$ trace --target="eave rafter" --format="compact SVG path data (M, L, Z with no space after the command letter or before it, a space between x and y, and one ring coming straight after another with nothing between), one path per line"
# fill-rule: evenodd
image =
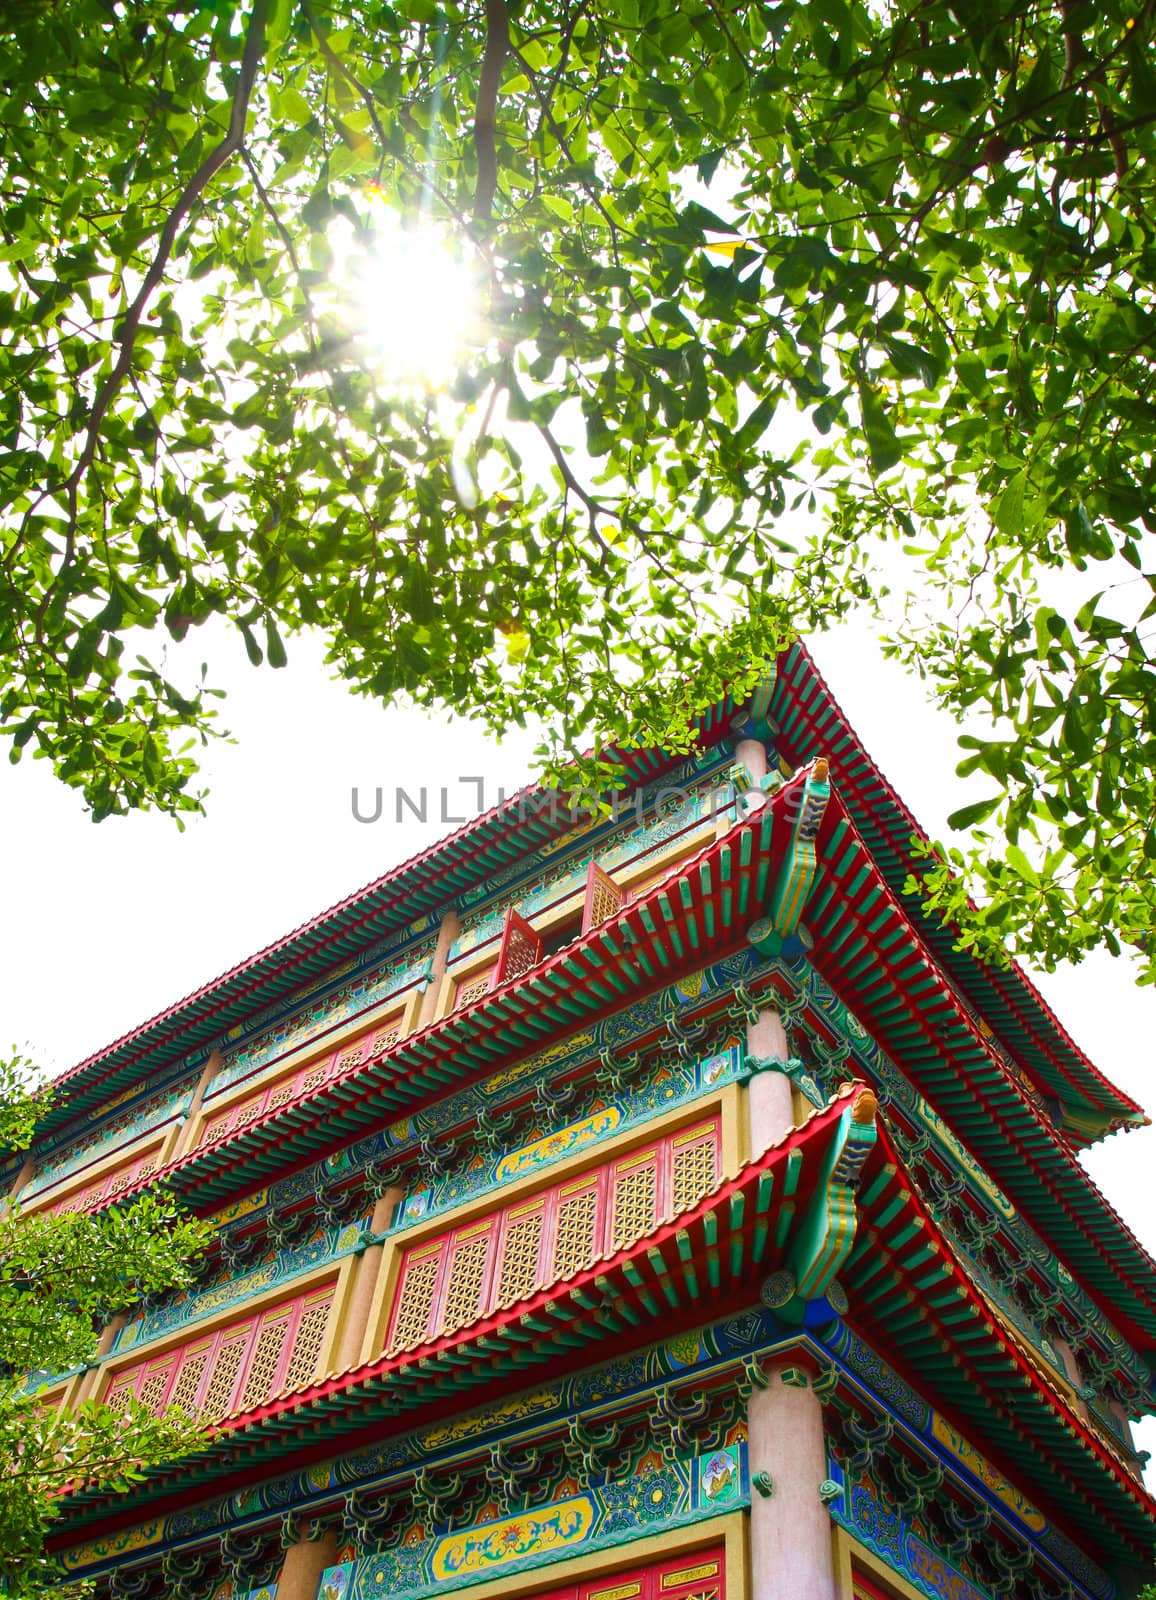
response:
M247 1124L244 1130L185 1155L149 1177L148 1185L163 1181L185 1202L203 1213L310 1156L343 1146L384 1119L484 1076L708 963L745 946L747 925L759 914L786 847L786 829L775 824L807 779L805 772L756 814L736 821L725 834L691 858L677 873L526 974L405 1039L381 1056L353 1066L312 1092ZM117 1195L119 1204L136 1192L138 1185Z
M841 790L828 808L818 838L823 871L806 907L806 922L815 943L810 957L818 971L1017 1204L1113 1323L1145 1349L1156 1349L1156 1265L1096 1187L1036 1096L1009 1071L941 971L904 903L892 891L843 805Z
M531 971L287 1106L265 1114L235 1134L185 1155L146 1182L162 1180L187 1204L204 1214L292 1167L350 1142L383 1120L478 1079L744 946L748 934L760 948L762 922L751 925L764 907L777 908L789 933L797 926L804 898L790 887L803 879L811 962L1029 1218L1113 1323L1142 1349L1156 1349L1156 1265L1098 1191L1034 1094L1010 1072L944 975L909 914L885 880L827 775L826 762L816 761L652 890Z
M917 1386L924 1371L956 1425L981 1437L996 1463L1095 1544L1107 1535L1146 1553L1156 1505L1111 1453L1093 1437L981 1299L903 1171L901 1159L874 1124L875 1096L863 1084L850 1084L824 1108L686 1213L574 1277L411 1353L381 1358L218 1423L205 1453L151 1473L128 1499L83 1491L69 1499L69 1530L78 1540L91 1536L93 1524L158 1513L210 1483L223 1493L275 1459L300 1461L356 1446L358 1432L396 1423L408 1430L421 1418L461 1404L474 1389L495 1397L588 1360L588 1352L610 1335L620 1350L650 1342L656 1320L676 1329L754 1302L771 1273L822 1293L836 1272L850 1299L848 1323L886 1356L896 1356ZM845 1200L859 1183L849 1218ZM837 1222L835 1246L826 1219Z
M457 901L459 896L570 830L574 822L555 791L535 784L525 788L177 1002L56 1078L54 1104L40 1125L41 1136L147 1078L148 1074L220 1039L229 1029L392 933L409 927L423 914L438 913ZM624 768L631 791L664 775L684 759L655 749L611 750L606 757ZM734 703L729 695L703 714L698 725L699 748L706 752L725 735Z

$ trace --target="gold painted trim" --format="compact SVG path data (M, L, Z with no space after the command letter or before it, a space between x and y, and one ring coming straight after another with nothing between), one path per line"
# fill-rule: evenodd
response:
M845 1530L836 1526L832 1531L837 1600L854 1600L854 1571L857 1567L870 1579L881 1584L893 1594L896 1600L926 1600L925 1596L910 1581L890 1567Z
M725 1600L749 1600L747 1517L741 1510L671 1533L659 1534L604 1550L470 1586L467 1592L471 1600L506 1600L563 1587L568 1582L583 1581L642 1565L649 1561L687 1555L723 1542L726 1568Z
M716 1114L720 1121L720 1181L725 1181L738 1173L740 1086L732 1083L710 1090L707 1094L650 1120L584 1147L570 1158L524 1174L454 1207L395 1231L384 1241L385 1255L376 1284L360 1358L362 1363L374 1360L383 1352L403 1255L474 1221L533 1199L541 1190L584 1182L591 1171L613 1162L624 1151L665 1138L674 1130L703 1124Z
M611 874L618 885L636 893L641 885L651 885L650 880L667 875L679 863L715 841L715 822L711 819L698 824L652 852L635 857L630 862L618 865Z

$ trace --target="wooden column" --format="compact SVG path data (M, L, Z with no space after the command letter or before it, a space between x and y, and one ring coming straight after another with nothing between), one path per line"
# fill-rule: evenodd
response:
M218 1050L213 1050L206 1062L194 1090L193 1097L185 1117L184 1123L168 1159L173 1159L186 1153L194 1131L207 1089L221 1064L221 1058Z
M326 1568L336 1562L338 1546L336 1532L330 1528L314 1541L305 1536L288 1548L275 1588L275 1600L316 1600L321 1575Z
M360 1363L375 1291L384 1256L384 1245L376 1244L366 1248L355 1263L354 1275L349 1292L348 1306L334 1355L334 1371L345 1372ZM389 1226L395 1207L403 1199L404 1191L399 1184L386 1189L376 1202L370 1225L374 1233L379 1233Z
M118 1333L126 1325L128 1318L125 1313L118 1313L110 1319L100 1334L94 1359L98 1360L110 1351ZM95 1366L82 1373L71 1403L78 1405L86 1400L93 1399L100 1384L102 1368Z
M445 978L450 950L461 929L457 913L451 909L443 918L439 930L431 967L431 973L427 988L423 995L417 1025L420 1030L433 1022L438 1013L438 1004Z
M16 1199L22 1190L31 1180L35 1174L37 1165L35 1158L30 1151L26 1156L11 1188L4 1198L4 1204L9 1203Z
M751 1157L758 1156L772 1145L781 1141L794 1125L794 1112L791 1081L785 1070L789 1049L785 1030L778 1012L769 1008L762 1010L756 1020L747 1022L747 1053L758 1060L783 1062L784 1071L772 1067L756 1070L747 1085L749 1152Z
M767 775L768 769L766 749L763 743L756 739L749 738L738 741L735 748L735 760L743 765L756 785Z
M821 1401L812 1388L812 1375L805 1364L787 1359L769 1369L767 1388L752 1390L748 1413L748 1435L751 1478L751 1600L837 1600L831 1520L818 1492L828 1473Z

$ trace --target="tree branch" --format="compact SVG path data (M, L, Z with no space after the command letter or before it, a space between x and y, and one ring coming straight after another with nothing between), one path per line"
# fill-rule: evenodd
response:
M136 337L147 303L162 280L178 231L206 186L227 161L242 148L249 102L264 49L269 0L254 0L243 50L238 79L234 89L228 129L219 143L212 149L183 188L160 233L154 256L141 286L126 315L119 334L120 352L114 365L96 397L87 423L83 448L74 469L65 486L70 498L70 526L75 529L77 491L94 459L102 423L131 366Z
M477 181L474 206L474 221L484 223L490 221L497 183L496 122L496 107L502 72L510 46L508 15L505 0L485 0L486 40L474 119L474 139L477 162Z

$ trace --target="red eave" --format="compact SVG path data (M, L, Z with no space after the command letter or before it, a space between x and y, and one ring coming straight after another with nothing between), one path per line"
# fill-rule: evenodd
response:
M809 958L876 1040L1013 1199L1021 1200L1026 1217L1059 1255L1112 1322L1144 1349L1156 1351L1156 1264L1101 1193L1055 1127L1006 1068L947 981L905 904L892 892L841 800L841 790L833 792L819 834L820 876L804 914L816 942ZM968 1061L995 1069L988 1076L1000 1091L993 1095L978 1074L963 1075ZM1064 1225L1039 1201L1045 1197L1064 1215ZM870 937L869 960L863 957L863 937ZM1009 1124L1007 1105L1015 1110L1015 1126ZM992 1126L1000 1127L1003 1139L991 1138ZM1098 1258L1093 1272L1087 1250ZM1024 1184L1028 1171L1037 1189Z
M796 642L779 659L774 705L791 724L781 743L788 758L803 762L820 753L828 757L839 774L840 787L859 830L864 833L868 822L897 863L902 876L919 874L920 864L911 851L911 839L928 837L908 808L872 760L821 675L805 645ZM981 965L969 954L953 952L954 935L923 918L914 899L912 905L926 936L936 942L936 957L965 989L981 983L994 989L1033 1046L1071 1087L1076 1102L1088 1100L1090 1079L1102 1091L1102 1109L1141 1126L1149 1121L1140 1105L1113 1084L1074 1042L1021 967L1014 963L1003 969ZM1021 1048L1015 1052L1044 1095L1055 1092ZM977 991L971 998L982 1012L983 998ZM780 695L787 703L779 708Z
M188 1152L119 1193L109 1204L118 1204L163 1180L187 1203L205 1213L224 1203L226 1184L230 1193L263 1181L263 1165L274 1162L279 1176L298 1155L314 1156L343 1145L393 1111L413 1109L423 1101L508 1064L745 945L747 927L757 918L772 874L790 845L786 828L772 826L808 775L801 773L761 810L738 820L661 882L573 943L495 991L408 1036L379 1058L353 1065L308 1094L256 1117L241 1130ZM570 1019L562 1026L549 1014L556 1005L565 1005ZM420 1088L423 1072L434 1076L432 1088ZM705 925L710 920L717 931L708 936Z
M800 1220L831 1172L832 1142L846 1124L871 1122L875 1095L857 1082L685 1213L563 1282L413 1351L374 1360L218 1422L204 1456L150 1471L144 1488L153 1517L200 1496L211 1479L215 1493L229 1493L259 1461L288 1452L296 1466L359 1446L360 1434L386 1426L407 1430L448 1402L464 1408L472 1391L494 1397L589 1358L590 1347L606 1336L606 1314L622 1328L616 1349L651 1341L656 1320L673 1329L754 1301L762 1274L779 1263L789 1243L773 1226L788 1195ZM850 1295L849 1323L898 1362L917 1387L934 1365L936 1392L955 1383L944 1413L973 1434L983 1422L982 1446L1015 1483L1041 1451L1040 1470L1026 1474L1040 1503L1062 1502L1079 1519L1085 1538L1095 1529L1143 1550L1156 1522L1156 1506L1143 1488L1085 1427L993 1318L904 1174L901 1158L882 1133L861 1169L856 1245L839 1274ZM140 1516L140 1506L113 1511L117 1498L81 1491L72 1504L90 1507L103 1527ZM92 1538L92 1527L74 1524L56 1547ZM877 1293L880 1274L889 1277L884 1296Z
M502 866L569 830L573 823L564 805L546 820L553 791L542 785L530 785L208 982L55 1078L56 1101L43 1126L54 1126L67 1119L70 1094L93 1092L114 1069L121 1073L156 1050L178 1046L183 1054L191 1048L187 1031L194 1020L200 1032L193 1045L224 1034L237 1019L239 1007L249 1014L342 962L368 941L410 924L420 913L455 902L464 888L499 869L491 856L502 855ZM638 784L649 781L680 759L650 750L611 752ZM716 707L701 720L700 743L706 748L718 742L726 728L723 707ZM544 816L537 816L532 807L542 802Z

